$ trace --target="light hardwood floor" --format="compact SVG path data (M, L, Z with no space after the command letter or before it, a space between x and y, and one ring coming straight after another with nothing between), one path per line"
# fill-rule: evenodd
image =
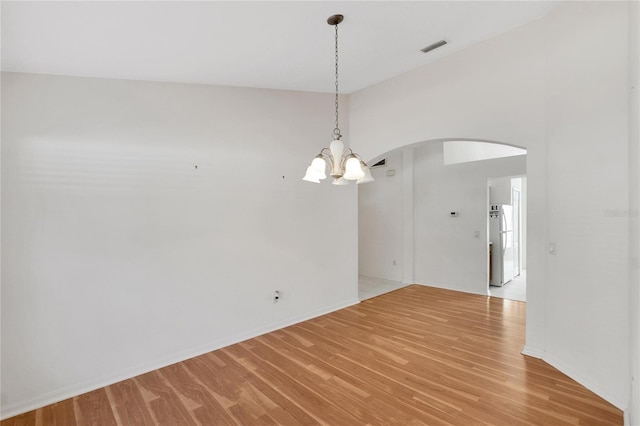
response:
M486 424L503 425L623 424L622 412L543 362L520 354L524 341L525 303L413 285L366 301L360 304L240 343L49 406L3 421L0 426L35 425L261 425L466 425Z

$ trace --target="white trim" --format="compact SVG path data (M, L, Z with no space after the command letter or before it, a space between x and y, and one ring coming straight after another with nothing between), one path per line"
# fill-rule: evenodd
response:
M0 420L4 420L11 417L70 398L143 374L240 342L276 330L361 303L359 299L352 299L347 301L317 310L310 313L254 329L231 338L218 340L202 346L163 357L154 361L112 374L101 376L95 379L61 388L38 396L1 407Z
M548 353L541 359L596 394L619 409L624 411L627 405L627 401L621 401L613 397L609 392L602 389L591 380L587 375L571 366L570 363L566 363L558 358Z
M621 401L611 396L608 392L604 391L594 384L592 380L585 375L558 358L552 355L550 355L543 350L525 345L521 352L524 355L540 359L582 385L619 409L624 411L625 418L628 417L626 401ZM625 419L625 425L628 424Z
M543 350L525 345L522 350L521 354L533 357L539 359L543 359L545 353L544 350Z

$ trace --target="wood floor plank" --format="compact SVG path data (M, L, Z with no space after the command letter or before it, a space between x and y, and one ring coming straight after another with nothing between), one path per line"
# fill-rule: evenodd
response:
M2 421L0 426L171 425L486 425L622 425L622 412L542 361L522 355L520 351L524 343L525 303L413 285L336 312L319 317L64 401Z
M36 411L42 411L42 424L48 426L73 426L77 424L73 399L68 399L58 403L47 406Z
M324 397L319 389L314 387L309 388L306 383L300 382L298 378L294 378L282 373L274 364L278 359L268 359L271 354L258 348L250 352L245 348L239 346L234 349L244 349L245 352L240 352L244 356L251 356L254 352L257 356L256 362L259 367L256 374L274 384L280 392L290 399L304 401L304 408L298 402L298 406L308 413L322 424L327 424L332 425L347 422L350 424L357 424L357 419ZM221 350L226 352L228 348Z
M36 426L36 411L32 411L14 417L10 419L6 420L2 422L2 426L5 426L5 421L7 426Z
M115 418L112 411L112 407L106 392L105 387L97 390L84 394L74 398L74 405L77 422L83 425L98 426L116 426Z
M381 415L379 404L374 407L371 403L371 398L363 397L361 394L349 392L350 389L340 386L336 386L334 382L327 381L334 377L325 373L321 376L315 374L315 369L311 369L303 367L296 363L290 362L295 356L278 358L283 348L279 347L277 351L270 347L266 351L269 358L275 361L275 365L280 366L276 370L293 378L300 383L310 389L315 389L320 396L330 401L341 400L343 406L361 422L364 424L380 424L385 417ZM262 342L263 338L257 341Z
M115 384L106 388L108 394L114 410L114 414L117 414L119 425L144 426L154 424L154 420L139 389L134 381L130 380L126 380Z
M294 401L288 398L280 392L276 386L265 378L254 374L247 377L247 381L251 383L255 388L259 390L277 406L273 409L269 410L270 415L281 424L310 425L316 425L320 423L304 410L299 407Z
M203 425L236 425L235 421L226 411L196 376L190 374L188 369L184 365L179 363L167 367L161 370L162 376L172 385L173 389L186 398L191 400L197 405L192 411L195 418Z
M291 352L295 352L296 357L306 362L319 364L331 376L328 380L331 386L341 393L345 398L349 398L356 404L366 404L366 409L374 415L378 414L378 418L372 424L383 424L385 418L391 418L391 414L395 411L401 411L395 418L398 424L407 424L411 419L410 415L425 415L415 408L420 405L416 403L414 393L408 392L405 396L406 405L400 410L388 404L387 400L392 396L399 401L400 396L391 392L386 393L377 387L372 385L372 376L368 373L366 382L351 374L356 366L352 365L345 366L344 370L337 368L336 359L329 363L324 360L322 356L316 358L313 353L306 353L303 348L290 347ZM455 406L445 405L434 406L434 401L430 401L429 405L448 414L456 412ZM270 336L266 335L260 340L268 340ZM367 392L362 390L369 388Z
M193 426L197 424L179 397L172 388L165 381L158 370L137 377L135 378L137 385L156 397L148 402L156 424L169 426L172 425L184 425Z

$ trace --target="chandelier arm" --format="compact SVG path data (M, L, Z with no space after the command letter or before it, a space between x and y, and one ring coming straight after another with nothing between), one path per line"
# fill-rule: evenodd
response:
M366 165L366 164L360 155L354 152L349 148L345 148L349 150L350 154L351 155L352 155L362 162Z
M320 155L326 156L329 161L332 167L335 161L335 160L332 153L329 148L326 147L321 150Z

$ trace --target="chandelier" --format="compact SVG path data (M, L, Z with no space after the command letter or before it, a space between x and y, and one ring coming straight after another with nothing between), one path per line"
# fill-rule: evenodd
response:
M310 182L317 183L326 178L326 170L327 162L329 163L330 175L333 179L333 185L347 185L349 180L355 180L358 184L370 182L374 180L368 167L359 155L355 153L349 148L345 148L341 140L342 136L339 127L338 54L338 26L343 20L343 15L334 15L328 18L327 24L335 26L335 127L333 131L333 140L328 148L323 148L320 152L313 160L307 169L303 180Z

